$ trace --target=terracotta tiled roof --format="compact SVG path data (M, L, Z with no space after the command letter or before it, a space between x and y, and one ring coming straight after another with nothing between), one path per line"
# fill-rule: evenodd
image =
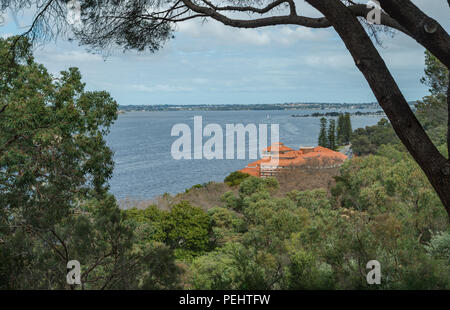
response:
M281 143L277 143L266 149L266 151L274 147L280 150L286 150L283 153L264 158L248 164L247 167L239 171L255 176L261 176L261 172L265 170L270 170L292 166L298 166L310 164L319 166L328 167L342 164L347 158L347 156L343 154L321 146L316 147L302 148L297 151L285 146Z
M283 143L279 142L277 143L275 143L268 147L264 149L264 151L269 152L275 151L282 152L295 151L291 148L290 147L286 147Z
M260 171L259 167L257 168L246 168L239 170L240 172L248 174L254 176L259 177L260 175Z

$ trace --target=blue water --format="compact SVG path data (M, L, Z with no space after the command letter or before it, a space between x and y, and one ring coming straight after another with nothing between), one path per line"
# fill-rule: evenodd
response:
M318 111L300 110L284 110L282 111L201 111L153 112L129 112L119 115L118 119L112 127L111 132L107 137L107 143L114 152L115 168L113 176L110 182L112 193L119 199L147 200L166 193L176 194L196 184L200 184L212 181L222 181L229 173L244 168L251 159L241 160L182 160L174 160L171 155L171 144L179 137L171 137L172 126L179 123L184 123L190 126L193 132L193 116L203 116L203 127L210 123L216 123L221 125L225 134L225 124L280 124L280 141L286 145L295 148L302 146L316 146L319 130L320 118L309 117L295 118L291 114L310 114ZM352 118L353 129L377 124L379 116L356 116ZM321 112L331 112L334 110L327 110ZM210 138L203 138L204 142ZM268 134L270 138L270 125Z

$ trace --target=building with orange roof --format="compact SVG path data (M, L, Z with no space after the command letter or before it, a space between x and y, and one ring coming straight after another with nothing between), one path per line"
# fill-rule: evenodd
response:
M254 162L250 163L243 169L238 171L254 176L261 177L275 176L284 169L300 167L317 168L332 168L340 166L347 158L347 156L343 154L321 146L313 147L302 147L297 150L295 150L286 146L282 143L278 142L263 150L262 155L263 158Z
M264 158L273 156L281 154L284 154L289 152L294 151L294 149L287 147L282 143L280 142L278 142L264 149L262 153L262 157Z

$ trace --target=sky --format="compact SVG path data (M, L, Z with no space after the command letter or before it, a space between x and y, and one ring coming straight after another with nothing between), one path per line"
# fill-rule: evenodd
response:
M114 51L109 57L89 53L75 43L60 40L37 47L35 51L36 60L46 66L51 73L56 75L69 67L79 67L88 90L107 90L121 105L192 104L254 104L296 102L340 102L345 103L372 102L376 100L363 76L356 67L348 51L333 29L312 29L296 26L282 26L254 29L239 29L228 27L214 21L203 23L197 19L178 24L175 39L171 40L157 53L145 53ZM424 67L424 48L412 39L398 32L393 38L382 35L383 45L378 49L408 101L420 99L428 93L426 86L420 83ZM446 0L412 0L415 4L427 14L438 21L450 33L450 9ZM0 35L4 37L21 32L13 18L9 15L4 25L0 27ZM297 1L298 11L307 16L316 17L321 15L303 1ZM19 25L27 25L19 20Z

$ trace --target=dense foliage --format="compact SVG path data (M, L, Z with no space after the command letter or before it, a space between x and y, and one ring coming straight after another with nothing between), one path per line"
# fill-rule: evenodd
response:
M327 119L324 117L323 116L320 120L320 130L318 140L318 145L321 146L326 147L328 146L327 127Z
M378 150L382 145L391 144L400 146L400 141L396 135L390 123L383 117L376 125L372 126L367 126L364 128L359 128L354 131L351 139L352 149L355 154L359 156L364 155L372 154L376 154Z
M329 123L328 132L328 145L327 147L332 150L336 150L337 145L336 136L336 123L335 119L330 119Z
M435 57L430 52L425 51L425 75L420 81L429 87L430 95L417 102L416 107L416 115L435 145L442 150L447 149L448 109L447 97L448 81L448 69ZM390 144L394 144L401 148L400 141L396 135L391 125L386 119L382 119L377 125L358 129L353 132L351 141L354 152L359 155L375 154L382 145Z
M352 127L350 113L340 113L338 117L337 134L336 136L338 145L345 145L349 143L351 138L352 132Z
M143 286L164 288L171 285L166 272L158 279L148 270L147 257L156 251L163 251L148 244L140 250L134 239L133 229L126 221L126 214L120 211L114 198L107 193L109 180L113 169L112 152L106 145L104 138L116 117L117 103L105 92L85 92L80 73L75 67L61 73L56 77L49 74L45 68L34 61L28 42L20 38L0 39L0 68L2 78L0 84L0 289L67 288L66 275L68 261L79 260L82 268L81 280L84 288L135 288ZM166 252L166 257L153 258L153 262L163 258L164 263L170 266L170 252Z
M235 186L240 185L241 182L245 179L251 175L244 173L243 173L239 171L235 171L237 172L233 172L224 179L224 181L227 185L231 186Z
M331 112L336 114L338 117L336 126L336 121L333 117L328 121L324 116L320 120L320 130L318 140L318 145L334 150L336 150L340 146L348 145L350 142L352 134L352 129L350 113L343 113ZM328 130L327 127L327 122L328 124Z
M393 289L450 289L450 278L448 240L450 233L445 211L425 176L409 155L391 146L383 146L378 155L358 158L348 162L343 167L330 197L324 189L300 192L295 190L283 197L274 196L278 186L276 179L245 178L240 185L238 193L229 192L222 196L223 203L205 212L184 203L183 208L193 218L208 218L210 222L199 221L195 224L187 220L181 229L187 238L195 232L199 246L188 256L181 254L185 243L173 242L180 239L171 239L173 226L166 224L172 212L179 212L180 204L171 211L160 211L155 205L148 209L126 211L135 214L155 214L144 224L164 228L152 230L163 234L154 233L154 240L166 240L184 266L186 276L184 288L209 289L362 289L366 288ZM382 285L371 286L366 283L366 263L373 259L380 261L382 268Z
M427 51L425 54L425 76L421 79L422 83L429 86L430 95L423 98L423 100L418 102L416 106L418 117L430 137L437 146L442 146L446 144L448 125L448 110L447 91L449 83L449 71L439 60Z

